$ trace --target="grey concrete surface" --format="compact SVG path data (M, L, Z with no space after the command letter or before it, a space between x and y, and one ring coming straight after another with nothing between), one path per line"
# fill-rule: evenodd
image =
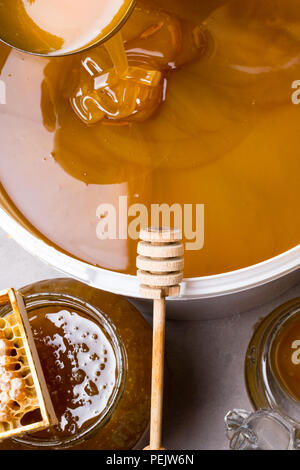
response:
M299 284L292 288L279 298L257 309L231 317L210 321L184 322L168 321L166 350L169 374L165 400L164 445L169 449L229 449L224 430L224 415L229 409L236 408L251 409L244 386L243 369L244 355L256 321L285 301L300 295L300 276ZM0 230L0 257L2 265L0 271L0 290L12 285L17 288L44 279L62 276L58 271L44 264L36 258L28 254Z

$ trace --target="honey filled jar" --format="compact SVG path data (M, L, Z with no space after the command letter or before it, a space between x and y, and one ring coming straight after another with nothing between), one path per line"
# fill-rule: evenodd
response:
M8 439L0 443L0 449L103 449L108 450L117 449L124 450L139 447L148 427L150 407L151 347L151 330L139 312L126 301L114 295L93 289L73 280L62 279L44 281L21 290L23 295L35 342L49 391L58 421L57 425L45 430ZM33 411L24 416L24 426L34 420L37 411ZM6 305L0 311L1 318L9 314L10 307Z
M249 399L255 411L251 412L237 409L228 412L225 419L227 434L230 440L230 448L237 450L298 450L300 446L300 340L300 298L296 298L280 306L257 324L247 349L245 360L245 380Z

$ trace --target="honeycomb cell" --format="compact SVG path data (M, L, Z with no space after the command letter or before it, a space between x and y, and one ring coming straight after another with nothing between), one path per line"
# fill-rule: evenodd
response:
M22 426L21 421L27 413L39 408L39 405L34 385L23 342L15 315L13 314L0 319L0 433L17 428Z

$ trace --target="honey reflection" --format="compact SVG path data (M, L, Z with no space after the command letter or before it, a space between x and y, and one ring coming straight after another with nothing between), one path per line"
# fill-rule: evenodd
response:
M84 83L88 82L87 97L93 89L86 77L95 79L112 66L111 59L102 47L71 58L44 60L12 52L7 59L7 49L1 48L1 59L5 61L0 77L6 81L9 99L7 105L0 107L1 139L0 179L9 196L24 217L55 245L81 259L105 268L135 274L136 241L98 241L95 235L97 206L102 202L115 203L119 195L128 196L128 205L141 202L149 209L150 204L205 204L205 244L202 251L186 252L186 276L215 274L251 265L283 252L299 243L300 220L299 205L299 108L291 103L291 83L300 77L300 20L296 0L264 2L247 0L242 9L240 1L204 2L158 0L154 2L139 2L136 12L122 31L130 65L141 66L141 61L146 60L145 70L160 71L165 86L162 98L148 101L139 113L130 112L124 117L99 116L94 108L87 108L92 120L81 119L72 105L72 101ZM182 23L200 27L204 39L203 48L182 48L185 60L179 64L178 35L171 42L164 28L149 30L149 23L157 25L158 16L168 19L168 25ZM85 65L98 68L92 78ZM167 13L159 11L154 6L166 7ZM141 38L145 30L153 34Z

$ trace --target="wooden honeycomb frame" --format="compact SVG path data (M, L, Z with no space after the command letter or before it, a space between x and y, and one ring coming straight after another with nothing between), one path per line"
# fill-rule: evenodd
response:
M38 355L34 341L24 302L22 296L12 288L0 292L0 306L6 304L10 304L12 308L12 313L4 317L0 317L0 332L9 347L11 343L14 350L14 356L4 356L2 353L2 358L7 361L18 365L18 375L21 375L25 385L26 395L24 403L18 405L17 410L10 409L13 416L11 420L0 421L0 440L16 436L28 432L33 432L44 429L50 426L57 424L57 420ZM21 423L22 417L29 412L36 409L40 409L41 420L24 426ZM6 361L6 366L10 365Z

